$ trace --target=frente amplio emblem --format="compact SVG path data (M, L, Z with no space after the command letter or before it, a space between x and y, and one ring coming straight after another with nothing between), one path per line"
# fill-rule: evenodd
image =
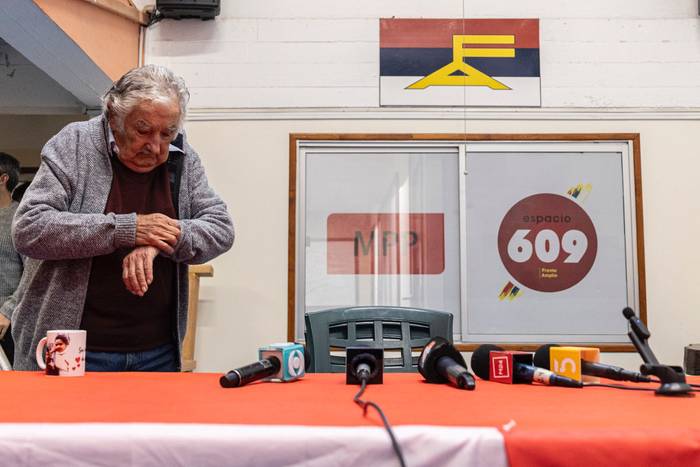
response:
M540 106L539 19L380 19L380 106Z

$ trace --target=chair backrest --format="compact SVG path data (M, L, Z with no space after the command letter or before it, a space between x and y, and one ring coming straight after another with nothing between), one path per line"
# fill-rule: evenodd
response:
M385 372L416 372L419 353L432 337L440 336L452 342L453 315L446 312L414 308L374 306L331 309L305 313L306 350L312 358L307 372L345 372L345 349L350 346L364 345L385 349Z

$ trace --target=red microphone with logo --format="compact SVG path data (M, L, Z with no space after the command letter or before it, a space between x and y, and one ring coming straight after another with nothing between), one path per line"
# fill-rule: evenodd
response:
M509 384L531 384L535 382L547 385L577 388L584 387L581 382L570 378L558 375L546 369L536 367L532 365L532 354L524 352L506 351L502 348L491 344L483 344L478 347L472 355L471 363L474 373L482 379Z

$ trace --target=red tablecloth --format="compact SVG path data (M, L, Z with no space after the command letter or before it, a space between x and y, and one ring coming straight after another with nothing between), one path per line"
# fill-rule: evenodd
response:
M476 391L462 391L446 385L427 384L417 374L387 374L383 385L370 385L363 397L380 405L393 425L485 426L498 428L504 433L510 465L659 465L700 466L700 398L672 398L655 396L653 392L627 391L604 388L571 389L533 385L509 385L478 381ZM354 426L381 426L381 420L372 410L366 419L351 399L359 387L345 385L342 374L314 374L294 383L255 383L242 388L224 389L219 386L217 374L92 373L80 378L49 377L39 373L0 372L0 396L5 406L0 415L1 422L106 422L207 423L270 425Z

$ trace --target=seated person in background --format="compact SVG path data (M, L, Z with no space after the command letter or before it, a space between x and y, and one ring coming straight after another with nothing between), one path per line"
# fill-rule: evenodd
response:
M0 152L0 345L11 364L13 359L14 344L12 340L10 329L11 318L16 304L13 295L20 281L23 269L23 259L14 248L11 236L11 226L13 217L19 203L12 199L11 194L17 185L20 173L20 164L13 156Z
M34 350L48 329L87 329L86 371L177 371L180 366L180 348L186 329L188 298L187 265L206 262L230 249L234 238L233 224L223 201L210 189L200 158L181 133L189 94L183 80L164 67L149 65L128 71L103 97L103 114L88 121L70 124L53 137L42 150L42 163L15 216L13 233L16 249L28 257L20 287L20 299L12 319L16 370L36 370Z

